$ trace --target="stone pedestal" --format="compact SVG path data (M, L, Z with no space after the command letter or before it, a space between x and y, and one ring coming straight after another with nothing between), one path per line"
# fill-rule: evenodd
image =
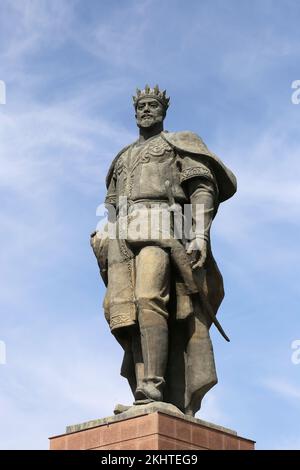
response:
M254 441L240 437L235 431L175 412L169 410L167 406L148 405L147 407L135 407L128 412L107 418L92 421L72 426L68 426L65 434L56 436L50 438L50 450L183 450L254 450Z

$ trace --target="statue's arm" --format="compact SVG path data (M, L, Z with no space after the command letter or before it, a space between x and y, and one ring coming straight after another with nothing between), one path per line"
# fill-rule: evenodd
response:
M218 205L218 188L216 179L212 170L205 160L201 161L190 156L186 156L180 161L182 162L181 181L187 195L191 204L193 227L193 236L186 251L192 256L193 269L202 267L206 260L210 235L210 230L213 219L217 211Z
M117 178L116 173L116 169L114 169L107 191L107 192L105 200L105 204L110 204L116 207L117 192L116 189L116 182Z
M212 182L200 177L201 178L196 178L190 181L188 185L188 193L192 209L193 229L194 227L195 237L201 238L209 242L211 224L215 214L216 210L216 190L215 186ZM200 226L200 231L197 232L196 221L197 215L203 217L203 222Z
M188 191L192 208L193 231L194 235L187 248L187 253L191 255L192 259L192 268L194 269L202 267L206 261L210 236L210 230L213 218L216 212L216 191L215 186L212 182L200 177L192 180L188 185Z
M107 271L108 273L108 258L109 236L108 223L102 229L102 231L95 231L91 234L90 239L90 243L99 266L101 276L106 286L108 282ZM109 206L116 207L116 201L117 197L116 190L116 174L114 170L113 172L109 184L105 200L105 204L108 209L109 214L110 213Z

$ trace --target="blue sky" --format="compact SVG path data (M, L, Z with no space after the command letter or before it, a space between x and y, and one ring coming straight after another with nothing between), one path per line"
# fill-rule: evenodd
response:
M299 24L300 6L298 0L200 0L83 1L79 0L2 0L0 7L0 79L6 82L8 103L0 106L0 184L1 200L0 223L0 340L6 343L7 363L0 366L0 449L42 449L48 447L47 437L64 432L65 425L111 415L116 402L130 403L132 399L126 382L119 375L122 352L109 332L100 307L104 292L89 244L89 235L97 225L96 208L104 199L104 179L110 161L120 148L135 139L137 134L131 101L136 86L159 83L172 97L165 127L170 131L189 130L197 132L237 175L239 188L235 197L222 205L212 230L214 252L225 280L226 297L218 314L232 341L227 345L216 331L212 331L219 383L205 398L199 417L236 430L242 435L256 440L258 449L300 449L299 424L300 402L300 365L293 364L291 342L300 338L299 309L300 253L298 243L300 207L299 121L300 105L291 104L292 82L300 78L299 64L300 42Z

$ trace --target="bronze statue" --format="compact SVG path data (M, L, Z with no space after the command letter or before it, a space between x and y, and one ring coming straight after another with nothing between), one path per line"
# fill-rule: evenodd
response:
M112 333L124 349L124 357L120 374L128 380L135 400L134 405L156 402L171 403L184 413L193 416L200 408L202 399L208 390L217 383L213 351L209 333L210 326L214 323L224 337L228 339L216 318L216 314L224 296L222 276L212 255L210 240L210 228L220 203L230 198L236 192L236 180L233 174L196 134L188 131L180 132L164 132L163 124L169 104L169 98L156 85L153 89L148 86L133 97L139 136L137 141L121 150L112 163L107 176L107 192L106 203L116 210L117 237L103 237L95 231L91 238L91 243L99 265L101 274L107 288L104 304L105 315ZM159 204L167 207L170 215L170 233L166 235L160 225L158 231L159 236L145 235L134 237L129 228L136 223L136 215L140 216L140 225L146 225ZM190 230L191 238L184 232L181 237L176 234L176 211L184 213L183 209L189 203L191 207L191 226L195 229L196 207L202 207L202 230ZM120 237L120 228L125 220L128 231ZM125 201L126 210L123 216L124 204L119 201Z

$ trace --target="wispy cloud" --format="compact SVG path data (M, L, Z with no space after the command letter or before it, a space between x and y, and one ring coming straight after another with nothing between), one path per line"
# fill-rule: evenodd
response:
M274 392L286 399L293 402L296 405L300 398L300 386L292 384L288 380L278 377L272 377L264 380L264 385L273 392Z
M6 423L6 431L0 434L0 445L1 449L24 448L47 448L47 436L63 433L66 425L112 415L115 404L127 397L129 404L129 393L124 380L119 377L117 363L121 352L115 347L110 347L111 353L107 355L107 345L103 342L96 345L97 335L91 337L90 328L86 329L76 321L77 327L67 324L63 318L55 332L53 328L41 339L36 338L33 346L28 344L29 337L27 329L22 327L11 333L8 348L10 352L6 366L2 366L2 374L0 400L0 418L2 423ZM30 433L24 433L24 429L28 429L28 412L31 416ZM100 328L99 319L92 318L95 329ZM19 349L12 349L14 342L21 342ZM45 333L45 318L40 325ZM72 360L67 352L72 350ZM105 355L105 363L102 362Z
M298 228L300 195L299 188L298 127L300 107L291 105L289 83L298 78L295 58L299 54L297 2L287 1L284 8L268 0L245 4L237 0L193 2L186 9L180 0L171 3L154 0L122 3L90 1L88 8L84 0L2 0L0 8L1 79L7 83L7 104L0 108L1 273L0 338L7 342L8 365L1 367L1 422L6 423L0 440L3 448L45 448L48 435L63 431L64 425L110 414L116 401L128 403L132 400L127 384L118 376L122 352L100 317L103 287L98 287L97 268L88 247L88 231L96 224L95 207L103 198L105 173L111 159L120 148L135 139L135 128L129 99L134 87L148 81L166 86L171 93L172 105L168 117L171 130L190 129L199 132L210 147L237 173L239 188L236 197L221 207L213 228L213 236L227 272L225 282L232 289L224 304L237 336L242 333L239 352L236 339L232 342L233 353L223 358L229 374L236 370L236 385L242 387L240 370L255 361L255 376L272 367L272 351L295 326L282 321L283 310L292 319L297 306L299 251L295 233ZM228 412L228 399L221 398L224 389L219 385L205 399L200 418L226 425L232 421L238 429L241 417ZM262 403L274 400L275 395L286 398L290 408L297 407L300 392L288 374L286 379L266 381ZM242 426L257 419L246 410ZM266 289L274 300L272 304L263 296ZM28 431L16 435L16 424ZM275 275L278 287L273 294ZM271 336L269 319L273 316ZM245 394L253 392L244 386Z
M49 45L49 39L51 38L51 47L56 46L66 40L71 26L74 19L73 9L76 4L76 0L72 0L69 2L60 2L56 0L49 2L46 0L23 0L25 1L13 0L9 1L5 0L1 3L1 10L2 12L0 21L1 31L1 48L3 53L2 58L3 61L9 61L13 59L15 62L14 67L18 68L28 56L38 52L40 50ZM11 28L12 24L18 27Z
M223 399L222 396L222 391L220 387L216 390L212 390L205 398L202 405L201 409L196 416L198 418L213 423L217 423L222 426L226 427L228 422L229 422L229 418L222 404ZM224 393L224 387L223 390Z
M213 228L213 233L217 241L221 241L232 247L237 254L247 261L247 266L263 267L266 272L271 266L281 270L293 266L297 267L299 260L299 253L296 239L291 239L289 243L284 243L283 239L292 234L294 230L298 230L299 223L300 193L299 184L300 168L298 144L294 137L296 122L290 115L290 111L282 109L280 120L277 116L264 128L258 130L257 138L248 141L247 129L243 127L239 130L238 137L233 140L222 132L218 137L217 146L230 163L238 178L238 190L236 195L233 199L221 206ZM251 258L247 255L246 250L251 250Z

